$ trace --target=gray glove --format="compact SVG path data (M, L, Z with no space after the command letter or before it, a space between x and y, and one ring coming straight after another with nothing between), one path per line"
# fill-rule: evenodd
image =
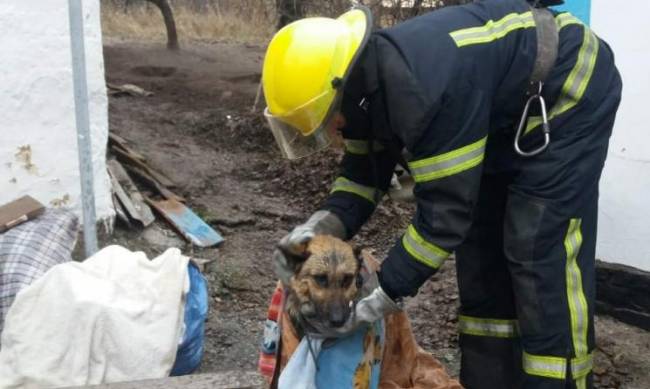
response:
M343 239L346 237L346 230L341 220L334 214L328 211L317 211L303 224L296 227L288 234L281 239L273 255L276 273L284 285L288 285L291 278L294 274L299 264L303 262L306 258L306 248L311 239L316 235L331 235Z
M318 332L311 335L329 338L335 338L344 337L352 333L359 327L363 325L367 325L383 318L388 314L401 311L401 304L395 302L385 293L381 286L377 286L370 295L360 300L356 305L354 310L344 325L337 328L325 327L321 324L317 323L308 323Z

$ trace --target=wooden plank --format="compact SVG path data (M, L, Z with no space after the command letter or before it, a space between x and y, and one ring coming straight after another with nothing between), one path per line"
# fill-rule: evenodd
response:
M131 200L115 177L114 177L109 167L108 171L112 189L114 195L118 202L123 208L126 213L125 216L134 218L139 220L139 214L135 208Z
M109 132L109 143L112 147L110 148L117 148L129 154L133 157L143 162L146 162L146 157L129 146L127 140L119 136Z
M118 97L126 95L136 97L149 97L154 95L154 93L146 90L136 85L132 84L125 84L119 85L107 83L107 89L109 95Z
M178 377L171 377L151 380L147 380L90 386L90 388L103 389L208 389L256 389L269 387L265 381L257 372L251 371L226 371L217 373L190 375Z
M120 220L126 224L127 226L132 227L131 222L129 218L126 210L121 202L118 198L117 194L113 190L112 197L117 219Z
M20 198L0 207L0 233L12 228L29 220L31 220L42 214L45 210L45 206L30 196L27 195Z
M628 266L597 261L596 267L597 283L597 313L607 314L627 323L650 331L650 291L650 273Z
M111 148L117 158L120 162L138 167L142 169L162 185L168 188L175 188L176 184L167 177L151 168L145 163L119 148Z
M108 170L111 177L113 187L118 198L131 218L137 220L145 227L151 225L155 220L154 215L135 185L121 165L116 160L109 160L107 163Z
M144 171L136 166L126 164L124 167L128 172L135 176L142 181L152 189L158 192L162 196L166 199L171 199L182 202L186 202L185 198L176 194L170 190L165 187Z
M216 245L223 242L223 237L202 220L193 212L183 204L175 200L169 200L155 201L148 198L145 200L162 216L169 222L180 235L193 244L200 247L207 247Z

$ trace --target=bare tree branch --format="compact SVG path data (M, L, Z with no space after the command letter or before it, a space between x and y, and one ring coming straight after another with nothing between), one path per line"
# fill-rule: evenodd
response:
M146 0L156 5L160 10L164 20L165 25L167 32L167 48L171 50L179 50L179 44L177 32L173 12L168 0Z

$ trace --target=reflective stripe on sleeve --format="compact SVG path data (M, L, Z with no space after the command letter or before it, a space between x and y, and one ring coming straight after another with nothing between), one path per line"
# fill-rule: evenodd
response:
M501 338L512 338L517 337L517 320L499 319L493 319L473 317L463 315L459 315L459 332L462 334Z
M489 43L504 37L511 32L520 29L535 27L535 22L531 11L519 14L513 13L508 15L497 21L490 20L483 26L461 29L450 33L450 35L458 47L479 44Z
M352 193L361 197L369 201L374 204L376 203L375 198L375 188L367 186L362 185L355 182L344 177L338 177L334 182L330 193L339 192L339 191L344 192ZM379 197L384 195L379 191Z
M565 358L550 356L542 356L529 354L525 352L523 354L523 369L527 374L542 377L558 379L566 379L567 362Z
M407 252L418 261L432 268L436 269L440 267L442 263L450 254L439 247L425 240L417 231L413 225L409 225L407 230L402 239L402 243Z
M350 154L359 155L367 155L369 152L369 141L365 140L349 139L344 139L345 150ZM378 142L373 140L373 152L378 152L383 150L385 148Z
M559 115L564 113L576 106L583 96L592 76L599 50L599 43L598 39L587 26L583 26L584 30L584 35L583 42L578 55L577 61L563 85L558 99L549 112L548 119L551 120ZM524 134L527 134L542 124L542 117L530 117Z
M412 175L416 183L426 182L442 178L456 174L477 166L483 161L487 136L476 142L458 149L436 156L431 157L424 159L413 161L408 164Z
M558 30L560 30L568 25L583 24L579 19L569 13L563 13L558 15L555 19Z

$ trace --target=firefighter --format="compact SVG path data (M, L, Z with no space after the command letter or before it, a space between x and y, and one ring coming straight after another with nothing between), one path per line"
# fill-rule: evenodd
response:
M273 257L279 277L286 283L305 254L305 243L316 234L331 234L348 240L357 233L388 189L396 164L405 165L414 180L417 208L410 225L388 253L378 274L380 287L356 304L354 314L336 333L341 335L399 309L402 298L414 295L450 254L455 253L461 302L459 320L462 384L468 388L591 388L594 342L595 259L598 187L623 86L610 47L574 16L545 9L549 2L527 2L523 0L484 0L431 12L386 29L372 31L371 12L359 6L337 18L304 18L281 29L270 42L263 65L263 86L267 105L265 116L284 156L295 159L327 147L338 132L344 137L345 150L341 171L322 207L280 241Z

